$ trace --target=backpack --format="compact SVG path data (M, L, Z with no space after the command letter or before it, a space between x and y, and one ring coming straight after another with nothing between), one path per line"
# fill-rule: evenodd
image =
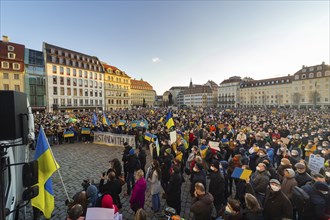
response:
M302 213L309 210L310 204L310 196L304 190L297 186L294 186L293 190L292 188L292 202L295 209L296 209L298 213Z
M141 170L141 164L139 159L137 157L135 163L135 164L134 168L135 166L135 171L139 170L140 168Z
M106 193L103 194L97 197L95 204L95 207L102 207L102 200L104 195L106 195Z

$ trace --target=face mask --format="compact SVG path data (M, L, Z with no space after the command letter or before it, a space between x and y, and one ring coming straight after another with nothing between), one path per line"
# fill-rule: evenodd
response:
M319 150L320 150L324 149L321 147L316 148Z
M198 170L195 166L193 169L194 172L198 172Z
M297 169L297 172L301 174L305 172L305 170L303 169Z
M216 169L216 168L212 166L209 168L213 171L217 170Z
M322 141L323 139L324 138L320 138L318 139Z
M256 167L256 170L259 171L260 171L260 167Z
M267 146L264 148L268 149L271 147Z
M283 147L281 147L280 150L283 151L286 149Z
M326 144L322 144L322 147L326 148L328 146Z
M321 191L322 194L327 195L328 193L328 191Z
M271 185L270 186L272 190L272 191L276 192L280 190L280 187L279 186Z
M326 154L326 151L324 150L321 151L322 154Z
M266 154L262 153L257 154L260 156L258 157L262 157Z
M274 139L271 141L276 142L276 140Z

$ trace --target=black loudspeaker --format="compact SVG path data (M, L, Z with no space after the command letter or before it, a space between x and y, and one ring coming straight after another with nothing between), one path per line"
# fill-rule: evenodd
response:
M0 91L0 140L15 140L19 138L23 138L23 143L25 144L27 143L28 127L28 116L27 101L27 97L25 93L18 92L14 91Z

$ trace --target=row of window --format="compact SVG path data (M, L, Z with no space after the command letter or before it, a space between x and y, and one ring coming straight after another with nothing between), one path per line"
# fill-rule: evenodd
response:
M72 103L73 105L74 106L78 106L78 102L79 104L79 106L84 106L102 105L102 100L97 100L79 99L73 99L73 103L72 102L72 99L68 98L67 99L63 98L59 99L58 98L54 98L53 101L53 103L62 106L72 106ZM60 104L59 102L60 100Z
M21 90L20 85L14 85L14 90L20 92ZM10 90L9 84L3 84L3 90Z
M99 76L96 72L89 72L89 75L87 71L84 71L84 78L88 78L93 79L93 75L95 80L98 80L96 79L102 80L103 78L102 74L100 72ZM78 70L78 71L76 69L72 69L72 76L77 77L75 76L83 77L83 73L82 70ZM52 69L53 74L57 74L58 73L58 69L56 65L54 65L53 64ZM71 76L71 68L66 67L66 74L67 76ZM59 69L59 74L64 75L64 67L60 66ZM78 73L78 76L77 74Z
M98 97L102 97L102 91L96 91L98 90L93 91L93 90L88 91L88 89L82 90L84 89L79 89L73 88L73 90L70 88L66 88L66 94L65 92L65 88L63 87L59 87L59 91L58 92L58 87L53 87L53 95L58 95L65 96L63 95L69 96L73 95L74 96L87 96L94 97L92 96Z
M62 56L63 56L73 59L84 61L91 62L93 64L97 64L98 66L99 62L99 61L95 59L91 58L76 54L70 53L66 51L64 52L61 50L57 50L57 55ZM51 50L50 48L51 54L56 54L56 50L55 48L51 48Z
M117 77L109 76L107 78L108 81L115 81L120 83L124 82L122 83L126 83L129 84L129 80L127 79L122 79Z
M1 61L1 68L4 69L9 69L10 67L10 63L6 61ZM12 68L15 70L20 70L20 66L21 67L19 63L12 63Z
M57 63L63 65L71 66L76 67L87 69L101 72L102 70L101 66L97 66L89 63L90 64L79 62L78 62L74 60L60 58L54 57L56 56L54 56L48 57L48 60L51 60L52 63Z
M124 105L128 105L128 103L129 105L128 100L117 100L109 99L108 101L108 105L109 104L115 105L113 104L119 105L123 104Z
M275 100L270 100L270 102L267 102L267 103L263 101L242 101L243 104L262 104L277 103L277 101ZM317 99L316 97L316 102L321 102L321 98L319 96ZM308 100L307 99L303 98L302 99L301 97L300 102L304 102ZM324 98L324 101L327 102L330 100L328 98ZM309 103L312 103L313 101L313 100L309 98L309 100L308 98ZM289 100L285 100L286 103L289 103ZM298 101L299 103L299 100Z
M322 66L317 66L316 69L318 70L322 70ZM314 67L310 67L309 70L310 71L314 71ZM304 68L303 70L302 68L302 72L306 72L308 70Z
M100 82L89 80L85 80L73 78L66 78L66 85L69 86L76 86L83 87L83 81L84 83L84 87L97 88L98 86L101 90L102 88L102 82ZM59 77L59 81L58 83L58 78L57 76L53 76L53 81L52 79L53 85L58 85L56 84L63 85L65 84L65 78L63 77ZM72 85L71 83L72 81Z
M316 77L322 77L322 72L317 72L316 75ZM301 79L306 79L307 77L307 75L306 74L302 74L301 77ZM308 76L310 78L314 78L314 73L309 73ZM295 75L295 80L299 80L300 79L300 75ZM330 71L326 71L325 74L325 76L330 76Z
M285 83L289 83L290 81L289 79L283 80L283 78L280 82L279 80L273 81L263 82L251 83L250 86L260 86L274 84ZM242 84L241 87L246 87L249 85L247 84Z
M20 74L13 74L14 76L14 80L20 80ZM9 73L3 73L3 79L9 79Z

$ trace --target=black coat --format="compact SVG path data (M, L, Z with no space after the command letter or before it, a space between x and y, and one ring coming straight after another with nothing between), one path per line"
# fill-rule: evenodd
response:
M273 192L272 193L270 189L267 189L264 205L264 218L268 220L280 220L284 218L292 219L293 217L293 209L292 205L290 201L287 197L281 190L277 192Z
M264 219L263 216L262 210L261 210L257 212L253 212L250 210L246 208L246 209L243 210L242 214L243 218L241 219L246 220L262 220Z
M223 203L224 198L225 186L225 181L223 175L218 171L210 174L209 192L211 193L214 198L214 204L219 204Z
M179 173L173 173L170 178L169 183L166 189L166 196L167 194L166 201L168 206L173 208L180 214L179 212L181 208L181 185L182 183L181 178L181 174Z
M302 187L303 186L308 182L312 181L313 180L311 176L306 172L302 173L304 174L296 173L295 178L297 182L298 186L298 187Z
M199 182L203 184L206 191L206 175L204 171L205 170L202 170L198 172L195 172L191 175L193 175L193 179L192 177L191 182L190 190L191 196L194 196L195 187L195 183Z
M119 180L117 179L113 179L115 180L107 181L104 185L104 179L101 179L99 187L100 193L105 194L109 194L111 195L113 199L113 203L117 205L117 207L120 203L120 199L119 195L122 191L122 187Z

